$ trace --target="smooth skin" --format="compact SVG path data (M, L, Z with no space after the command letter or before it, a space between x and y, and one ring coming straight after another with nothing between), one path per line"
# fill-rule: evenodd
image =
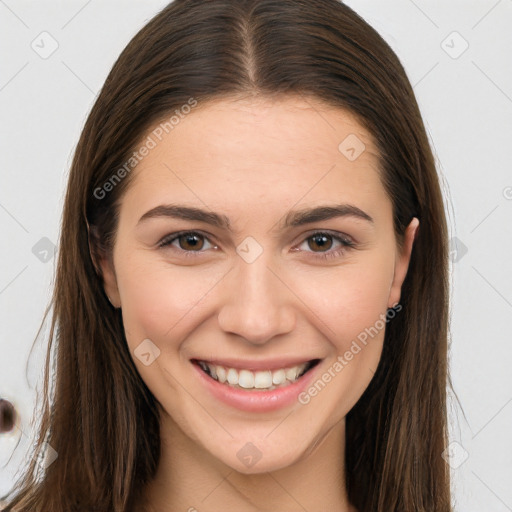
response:
M286 356L323 359L314 370L318 378L335 364L361 332L372 326L400 299L401 287L408 268L412 246L419 221L415 217L407 228L403 250L399 251L393 230L392 205L380 180L377 151L370 135L351 114L310 98L289 96L279 100L250 99L213 101L195 108L146 155L133 171L133 181L123 197L111 267L107 259L101 260L106 292L115 306L121 307L127 342L137 369L161 407L161 461L154 481L145 490L146 509L160 512L191 511L206 512L319 511L355 512L348 502L344 479L345 417L368 386L381 356L385 329L381 329L307 405L298 404L271 412L246 413L217 400L207 392L190 360L229 357L266 360ZM355 216L342 216L295 227L283 227L284 218L290 211L342 203L356 206L373 218L373 223ZM162 204L181 204L228 216L232 231L203 222L161 216L138 221L147 211ZM353 162L337 148L349 134L355 134L366 148ZM237 247L251 236L264 251L250 264L237 253ZM159 348L159 356L146 367L134 352L146 338ZM260 460L249 468L237 454L250 441L261 453ZM158 245L166 236L183 230L198 231L197 238L177 237L169 246ZM356 246L346 248L335 236L349 237ZM331 234L323 239L312 235L326 230Z

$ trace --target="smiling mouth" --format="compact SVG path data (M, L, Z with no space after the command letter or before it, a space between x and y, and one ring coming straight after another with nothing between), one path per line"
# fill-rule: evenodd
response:
M321 359L314 359L292 367L273 370L253 371L249 370L232 368L200 360L192 360L204 373L214 380L220 383L236 389L260 391L267 391L288 386L296 382L319 363Z

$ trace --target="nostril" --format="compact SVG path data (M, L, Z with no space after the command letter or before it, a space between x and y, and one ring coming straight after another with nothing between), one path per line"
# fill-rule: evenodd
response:
M9 401L4 399L0 399L0 434L10 432L14 427L16 419L16 412L14 407Z

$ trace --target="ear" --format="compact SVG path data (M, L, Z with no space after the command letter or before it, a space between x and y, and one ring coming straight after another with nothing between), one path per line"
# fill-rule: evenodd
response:
M406 229L404 236L404 241L401 253L398 253L395 260L395 264L393 280L390 288L390 292L388 300L388 309L399 303L401 295L401 288L407 274L413 245L414 241L416 237L419 224L419 221L415 216Z
M117 284L117 280L111 255L108 254L100 240L96 226L90 226L87 222L88 233L89 250L92 262L96 272L99 277L103 282L104 289L107 297L111 303L116 308L120 308L121 306L120 296Z

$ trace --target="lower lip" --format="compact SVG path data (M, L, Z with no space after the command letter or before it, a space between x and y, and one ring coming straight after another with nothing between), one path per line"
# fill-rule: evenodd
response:
M311 381L320 364L320 362L295 382L283 387L272 390L265 391L259 390L244 390L232 387L226 384L221 383L207 375L197 364L191 363L199 375L201 381L212 395L217 399L235 408L249 412L265 412L274 411L291 405L298 402L298 397L307 387Z

